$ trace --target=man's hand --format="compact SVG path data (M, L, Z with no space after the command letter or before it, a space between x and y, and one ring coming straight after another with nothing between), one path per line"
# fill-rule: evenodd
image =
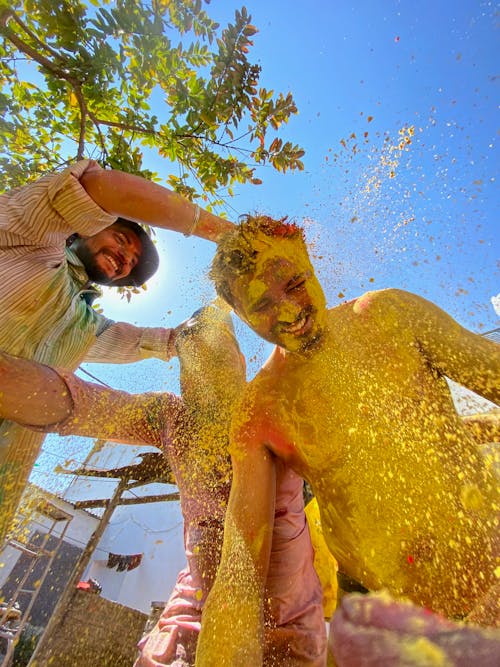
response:
M203 309L200 309L188 318L171 330L168 345L169 356L180 356L181 355L184 343L193 339L200 327L199 315Z
M454 623L405 601L396 601L385 593L364 595L354 594L344 597L333 618L329 644L338 667L368 664L372 667L420 666L433 664L454 667L468 667L475 664L484 667L496 667L500 653L500 633L496 630Z
M179 348L184 341L196 338L199 342L203 341L216 343L216 339L220 337L221 332L227 333L234 339L234 331L231 319L226 308L221 308L213 303L195 311L192 315L181 323L172 331L170 345L180 354Z

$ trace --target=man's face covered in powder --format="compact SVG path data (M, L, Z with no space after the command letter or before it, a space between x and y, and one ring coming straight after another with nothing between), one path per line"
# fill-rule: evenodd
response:
M243 320L258 334L270 342L278 345L291 352L303 353L316 347L321 339L326 317L326 304L324 294L302 243L292 239L273 239L269 237L259 237L264 239L261 244L258 239L255 244L258 250L257 263L254 273L234 278L231 286L236 310Z

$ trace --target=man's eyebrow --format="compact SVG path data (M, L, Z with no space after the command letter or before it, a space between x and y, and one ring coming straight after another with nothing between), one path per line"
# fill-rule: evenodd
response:
M287 287L294 284L295 283L303 281L311 277L311 271L309 270L306 270L298 272L287 282Z

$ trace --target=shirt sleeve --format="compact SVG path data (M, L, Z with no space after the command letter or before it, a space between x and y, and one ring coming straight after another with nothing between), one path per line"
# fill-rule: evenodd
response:
M84 362L110 363L130 363L153 357L167 361L175 355L173 329L167 328L143 328L122 322L112 322L108 320L109 326L105 326L101 334L97 336L96 341L87 353Z
M0 204L0 231L13 237L6 240L12 244L16 241L38 245L59 245L69 236L75 232L83 236L90 236L116 222L116 216L108 214L95 203L80 183L80 179L88 170L101 170L100 166L93 160L82 160L59 173L52 173L3 195Z

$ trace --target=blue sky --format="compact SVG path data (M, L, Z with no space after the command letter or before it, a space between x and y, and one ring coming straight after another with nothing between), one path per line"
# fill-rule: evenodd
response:
M259 170L263 185L239 187L225 210L230 218L255 209L276 216L288 215L305 224L314 259L331 307L371 289L400 286L432 300L473 331L486 331L499 326L490 298L499 293L498 181L498 91L500 77L495 68L500 60L497 7L491 2L428 2L310 0L306 3L256 0L245 3L259 31L251 57L262 66L261 86L294 94L299 112L279 134L305 147L305 171L280 175L267 166ZM106 314L112 318L150 326L175 326L214 294L205 274L214 250L210 243L160 231L157 236L163 264L146 291L127 304L110 292L100 300ZM122 367L91 365L84 367L111 385L131 391L177 389L177 364L150 361ZM236 328L249 363L249 376L253 375L267 355L269 347L239 323ZM212 0L206 10L224 25L241 5L230 0ZM45 448L64 457L80 449L79 442L68 440L64 446L51 437ZM149 165L161 175L176 171L175 166L155 160Z

